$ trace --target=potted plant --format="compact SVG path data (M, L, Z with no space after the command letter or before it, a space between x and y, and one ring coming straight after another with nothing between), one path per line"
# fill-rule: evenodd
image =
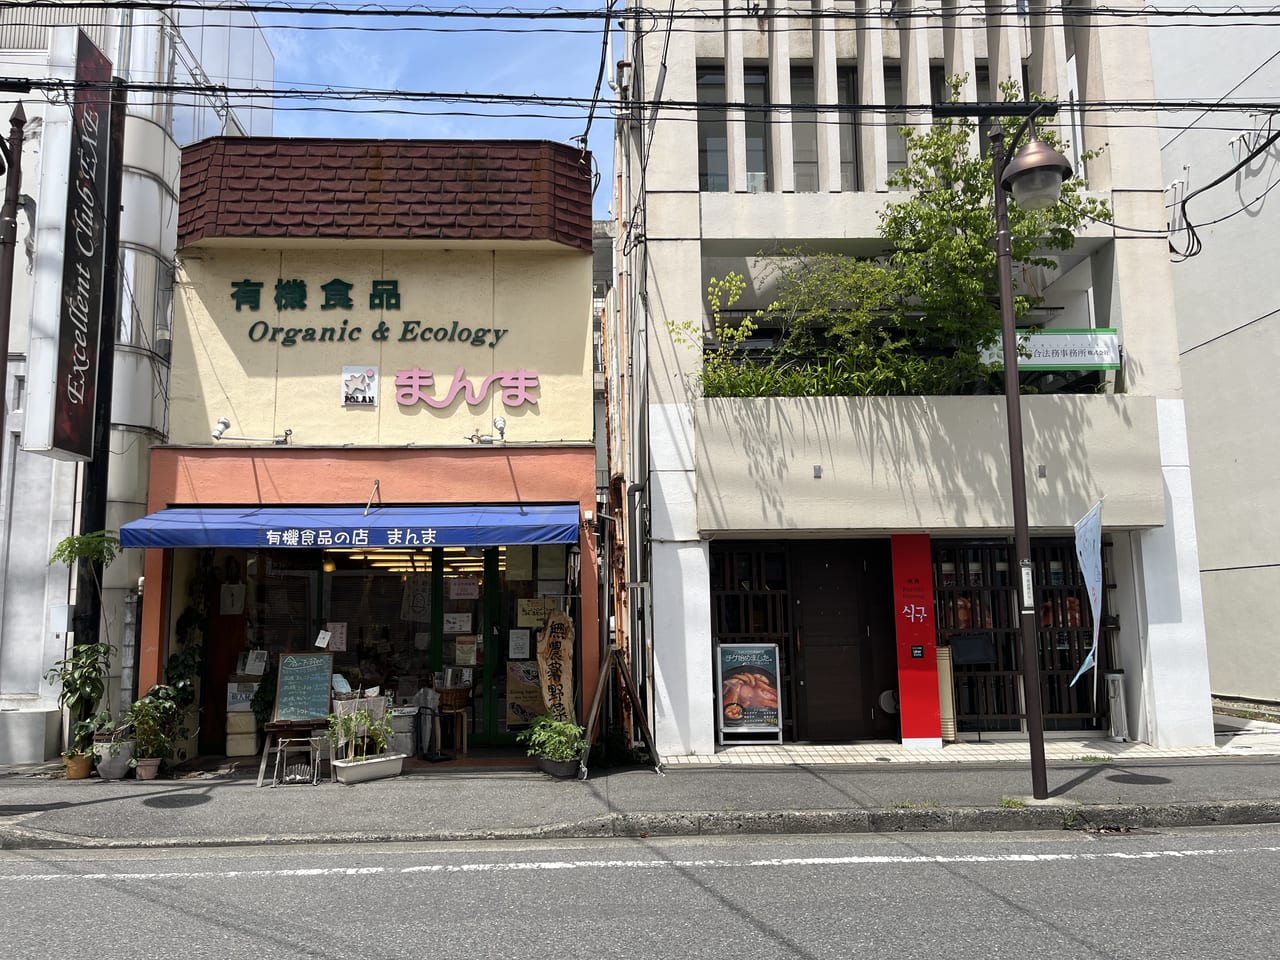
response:
M402 771L405 754L387 752L393 733L391 715L384 710L375 718L367 708L328 714L328 735L330 744L333 770L339 782L349 784L380 778L398 776ZM371 744L375 753L369 753Z
M527 746L527 755L535 757L538 768L551 775L560 778L576 777L580 767L580 757L587 745L584 728L570 720L559 720L546 713L535 719L528 729L518 734L517 740Z
M156 777L160 763L171 755L181 718L181 710L172 688L162 684L156 684L145 695L130 705L123 721L134 735L136 757L133 761L138 779L152 779Z
M86 719L103 698L113 647L105 643L91 643L73 646L72 651L64 658L55 662L45 675L46 682L59 685L58 706L68 711L70 726L67 748L62 754L68 779L82 779L88 777L93 755L92 743L96 728L91 720Z
M104 780L122 779L132 766L135 743L127 723L117 722L108 711L100 711L82 724L91 737L92 745L98 776Z

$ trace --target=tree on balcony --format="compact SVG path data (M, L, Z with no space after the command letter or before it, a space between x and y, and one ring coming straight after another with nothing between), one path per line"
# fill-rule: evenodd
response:
M706 352L700 386L705 396L945 395L999 390L998 367L984 362L982 349L1000 340L991 165L970 148L977 138L976 120L940 119L926 132L903 127L908 160L889 182L909 192L884 210L879 228L887 253L876 259L863 259L830 253L791 252L770 260L778 287L774 302L738 323L722 318L744 292L743 278L734 275L713 280L708 292L713 324L713 344ZM1055 255L1071 249L1076 234L1092 218L1109 219L1107 204L1086 194L1086 181L1078 177L1065 182L1061 202L1048 210L1027 212L1011 204L1009 214L1014 259L1026 265L1055 267ZM1041 300L1026 290L1016 290L1015 314L1024 318ZM765 329L772 331L772 349L762 356L752 349ZM1041 137L1061 150L1050 130ZM1016 88L1006 87L1005 99L1014 99Z

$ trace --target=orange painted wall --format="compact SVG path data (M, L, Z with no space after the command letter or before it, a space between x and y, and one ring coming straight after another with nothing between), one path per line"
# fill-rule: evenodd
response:
M595 449L588 446L526 448L495 446L466 448L441 448L159 447L152 450L150 468L149 513L174 505L329 504L363 505L370 500L375 479L380 482L376 501L385 504L578 503L581 511L596 510ZM138 685L142 691L161 679L164 659L166 610L171 584L163 550L147 550ZM583 691L594 691L599 668L599 609L594 525L584 523L580 531L581 566L580 645Z

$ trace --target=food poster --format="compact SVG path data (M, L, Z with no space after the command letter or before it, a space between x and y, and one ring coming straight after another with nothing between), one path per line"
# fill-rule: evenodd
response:
M526 726L546 711L543 699L537 660L507 661L506 720L508 730Z
M775 644L722 644L718 647L717 662L718 686L720 699L718 715L722 731L763 732L781 732L781 718L779 684L779 647Z

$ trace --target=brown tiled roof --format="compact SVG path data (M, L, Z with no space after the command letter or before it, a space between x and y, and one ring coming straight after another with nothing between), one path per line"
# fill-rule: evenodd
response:
M573 147L548 141L414 140L358 140L215 137L183 149L178 231L179 247L213 239L425 239L469 241L551 241L589 252L592 247L590 156Z

